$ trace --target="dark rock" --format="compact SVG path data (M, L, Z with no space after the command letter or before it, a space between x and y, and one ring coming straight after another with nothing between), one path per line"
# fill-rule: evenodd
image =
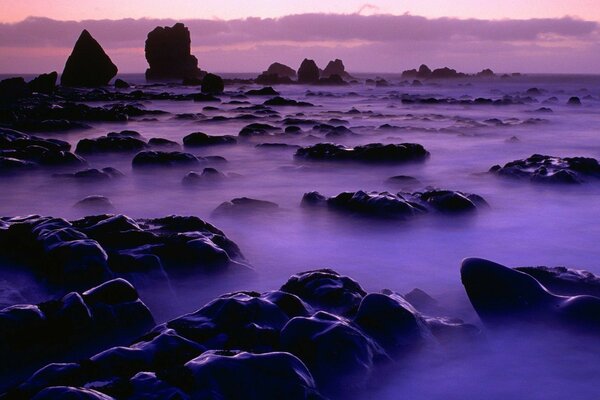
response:
M148 147L146 142L138 138L125 135L112 135L108 135L92 139L82 139L78 142L75 153L82 154L106 153L111 152L138 152Z
M596 334L600 331L600 298L587 295L571 296L559 296L550 292L538 281L530 275L487 260L475 258L470 258L463 261L461 269L461 278L466 291L473 306L484 323L491 326L505 326L510 323L522 325L527 324L541 324L545 331L549 326L556 325L590 332Z
M179 143L163 138L152 138L148 141L148 145L152 147L174 148L178 148L180 147Z
M241 129L238 135L242 137L265 136L270 135L274 132L280 129L275 126L263 123L253 123L248 125L247 125Z
M189 29L181 23L177 23L171 27L157 27L148 34L145 44L145 56L149 66L146 72L146 80L179 79L201 77L202 73L198 66L198 61L195 56L191 55L191 42Z
M321 78L317 83L317 84L322 85L326 85L339 86L345 85L349 84L345 81L343 79L340 75L334 74L332 75L331 75L326 78Z
M30 95L30 90L24 79L21 77L13 77L15 78L10 78L0 81L0 102L12 102L21 98L26 97Z
M275 203L263 200L254 199L245 197L240 198L235 198L230 201L221 203L213 212L214 215L240 214L244 213L267 212L277 211L280 207Z
M600 278L589 271L572 269L563 267L551 267L540 266L536 267L517 267L516 270L523 272L533 277L553 293L566 296L588 295L600 297Z
M116 75L118 70L111 60L96 40L89 34L87 30L83 30L74 47L72 52L67 61L61 77L61 85L66 86L74 86L93 87L107 85L110 80Z
M408 186L415 186L420 184L419 180L413 177L405 175L398 175L388 178L386 181L387 183Z
M315 145L299 149L296 153L296 157L310 160L333 161L357 161L377 163L397 163L411 161L424 161L429 155L422 145L413 143L391 144L386 145L378 143L369 144L352 148L347 148L343 146L329 143L320 143Z
M175 151L171 152L155 151L142 151L135 156L132 161L132 165L134 168L145 167L156 167L160 166L164 167L187 166L199 164L200 160L196 157L189 153Z
M419 79L424 79L429 78L432 72L430 68L427 65L423 64L419 67L418 73L417 71L416 77Z
M213 94L219 94L223 92L224 88L224 84L223 79L219 76L211 73L207 73L202 80L201 89L202 93Z
M475 77L486 78L490 78L495 76L495 73L490 69L485 69L475 75L477 76Z
M280 63L276 62L271 64L265 72L268 74L273 74L279 77L296 78L296 71L290 67Z
M91 389L78 388L61 386L56 386L52 387L49 387L39 392L32 400L53 400L57 399L72 400L114 400L113 398L102 393Z
M31 92L40 93L48 95L52 95L56 88L56 83L58 75L56 71L46 74L42 74L31 80L28 84L29 89Z
M201 86L203 81L203 80L197 77L186 77L188 78L184 78L182 82L182 85L189 86Z
M292 99L288 99L278 96L273 98L272 98L264 102L263 105L270 106L288 106L307 107L312 106L314 105L308 102L298 101Z
M125 81L121 79L116 79L114 83L115 88L120 89L125 89L130 88L130 84Z
M214 168L204 168L203 173L199 174L193 171L190 172L185 175L182 181L183 185L195 185L209 182L213 182L221 180L226 178L226 175L225 175Z
M235 144L237 141L234 137L229 135L219 136L211 136L206 134L202 132L194 132L184 137L183 140L184 146L189 147L201 147L213 145Z
M86 197L75 204L74 207L83 210L87 212L98 213L104 213L114 211L115 207L112 203L107 197L99 195L92 195Z
M279 93L271 87L262 87L264 88L250 90L245 92L245 95L250 96L279 96Z
M522 179L528 179L535 183L576 184L584 182L589 179L596 179L600 178L600 165L596 159L583 157L568 157L562 158L537 154L535 154L524 160L516 160L508 163L503 166L498 165L491 167L490 172L501 176Z
M298 70L298 82L304 84L311 84L315 83L319 80L320 74L319 69L314 61L308 59L304 59L300 66Z
M123 173L116 169L111 167L106 167L100 170L95 168L78 171L74 173L62 173L52 175L58 178L65 178L74 179L86 182L91 182L108 181L124 177Z
M446 67L442 68L436 69L432 71L429 77L431 79L453 79L466 77L466 74L457 72L456 70L448 68L449 67Z
M567 102L568 105L571 105L578 106L582 104L580 98L575 96L574 97L570 97L568 101Z
M337 75L340 79L353 79L349 73L345 71L345 67L341 59L336 59L329 62L323 71L321 75L322 78L329 78L333 76L333 75Z

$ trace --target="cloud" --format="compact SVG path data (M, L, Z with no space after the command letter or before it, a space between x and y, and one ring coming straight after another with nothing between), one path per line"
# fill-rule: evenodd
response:
M567 17L554 19L496 20L441 18L432 19L410 15L389 15L383 14L363 15L359 12L354 14L322 14L318 13L291 15L278 18L251 18L228 20L195 19L182 21L191 29L193 47L207 58L201 58L201 67L233 71L257 71L264 68L276 57L284 61L300 57L299 48L304 56L314 57L310 51L325 57L337 57L336 51L350 59L359 61L355 65L345 62L352 70L388 71L408 67L405 61L415 59L415 63L439 60L442 55L470 65L488 60L498 60L497 50L501 49L504 56L528 57L526 48L533 51L532 58L547 70L554 56L561 67L565 65L561 59L569 48L581 55L585 61L598 59L587 53L597 49L599 26L596 22ZM63 49L62 55L72 47L82 29L87 29L117 61L120 56L126 62L124 70L143 70L145 63L142 50L147 33L157 26L169 26L179 21L167 19L142 19L59 21L40 17L31 17L21 22L0 24L0 56L20 57L18 49L23 49L23 57L29 57L27 49ZM0 68L5 71L11 64L22 65L27 61L14 59L0 61ZM218 61L220 55L226 57L229 63L233 62L236 50L239 55L235 66ZM580 68L581 72L591 71L594 65L585 65ZM252 51L262 58L249 60L240 57L252 57ZM516 61L513 70L527 63ZM142 57L137 62L132 55ZM420 55L420 62L412 55ZM132 54L125 54L132 48Z

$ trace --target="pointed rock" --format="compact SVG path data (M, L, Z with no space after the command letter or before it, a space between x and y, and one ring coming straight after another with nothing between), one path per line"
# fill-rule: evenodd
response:
M104 51L100 45L90 34L87 30L83 30L75 45L71 54L67 60L64 70L61 77L61 85L66 86L74 86L93 87L105 85L116 75L118 70L110 58Z

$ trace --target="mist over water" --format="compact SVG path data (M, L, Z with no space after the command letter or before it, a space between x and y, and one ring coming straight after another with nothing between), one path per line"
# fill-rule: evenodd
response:
M108 196L118 212L139 219L173 214L195 215L215 225L237 243L255 271L247 273L201 276L135 284L159 323L196 309L220 294L235 290L269 290L279 288L293 273L327 266L355 279L368 291L391 290L403 294L418 286L437 299L448 314L482 326L469 303L459 278L460 260L473 255L511 266L539 265L575 267L600 274L600 185L593 182L584 185L556 186L502 179L486 173L491 166L537 154L600 157L600 77L537 76L490 81L452 82L416 87L380 87L351 85L346 87L277 86L283 97L312 102L316 107L276 107L281 117L254 121L236 120L212 122L176 119L174 114L201 113L210 116L235 116L237 104L223 104L164 101L142 101L144 107L170 112L153 120L133 120L127 123L94 123L92 129L56 134L36 134L69 141L74 148L79 140L125 129L138 131L146 138L161 137L181 143L183 137L198 130L211 135L235 135L251 121L275 124L286 115L328 123L331 118L343 119L356 135L328 139L307 136L259 137L239 141L237 145L185 150L199 156L223 156L228 162L211 162L206 165L238 176L193 187L183 186L181 180L190 168L131 170L132 154L85 156L92 168L114 167L126 174L123 179L106 183L80 183L51 177L48 173L0 178L0 216L39 214L71 219L86 215L72 206L88 195ZM366 390L353 395L357 398L463 399L527 398L532 399L591 399L599 397L595 382L600 378L599 348L593 339L559 333L520 329L486 333L488 342L445 351L435 349L392 366ZM429 186L478 194L485 198L491 207L468 217L423 216L407 221L358 218L335 212L301 208L302 194L315 190L329 197L344 191L369 190L386 191L421 190ZM301 161L294 159L295 148L256 148L256 143L281 142L303 146L326 141L352 146L369 143L421 143L432 155L423 163L378 166L367 164ZM404 93L461 98L521 96L532 86L543 90L533 103L522 105L443 105L403 104L399 96ZM222 202L244 196L278 203L279 211L246 215L212 215L212 211ZM21 294L27 302L42 301L49 296L32 281L16 273L1 279L24 289ZM421 183L407 187L385 181L396 174L415 177ZM151 90L185 92L193 90L179 87L157 87ZM570 96L580 96L582 107L566 106ZM227 91L247 90L250 86L230 86ZM557 104L541 104L543 100L556 96ZM256 97L247 100L258 105L268 98ZM551 107L552 113L534 112L541 107ZM395 127L378 130L382 123ZM219 110L203 110L207 106L217 106ZM362 113L346 113L354 107Z

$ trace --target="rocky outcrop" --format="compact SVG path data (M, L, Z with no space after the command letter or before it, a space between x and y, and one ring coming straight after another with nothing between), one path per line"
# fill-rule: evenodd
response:
M224 88L224 84L223 80L220 76L210 73L209 73L204 76L202 80L201 89L202 93L213 94L219 94L223 92Z
M72 86L93 87L107 85L112 78L117 74L118 70L109 57L104 51L98 42L91 36L87 30L83 30L75 45L71 54L67 60L65 67L61 76L61 85L66 86Z
M324 161L355 161L375 163L399 163L411 161L423 161L430 155L422 145L414 143L390 144L385 145L380 143L375 143L349 148L343 146L330 143L320 143L318 144L298 149L295 156L300 159Z
M335 75L339 76L342 79L348 80L353 78L347 71L346 73L345 67L342 60L336 59L329 62L321 74L321 78L329 78Z
M430 190L425 192L403 193L394 194L387 192L366 192L362 191L341 193L336 196L328 198L317 192L308 192L303 196L302 204L306 206L327 206L332 209L348 213L373 217L390 218L404 218L434 212L446 214L468 214L488 206L485 200L477 195L445 190Z
M198 61L196 57L191 54L191 42L189 29L181 23L177 23L171 27L158 27L149 33L145 45L145 56L149 66L146 72L146 80L152 80L171 79L198 78L202 76L202 72L198 67Z
M526 159L513 161L508 163L503 166L497 165L491 167L490 172L500 176L519 179L526 179L536 183L577 184L592 180L600 179L600 165L596 159L583 157L567 157L563 158L537 154L535 154Z
M267 85L280 84L288 84L293 83L293 81L296 77L296 71L289 67L283 64L275 62L276 63L271 64L267 70L262 72L256 79L255 82L259 84Z
M220 145L234 144L238 141L234 137L230 135L214 136L201 132L194 132L183 137L183 143L185 147L203 147L207 146Z
M153 327L154 321L150 311L140 299L134 287L128 282L122 279L115 279L81 293L76 292L68 293L59 299L47 301L36 305L25 304L13 306L0 310L0 355L3 361L0 366L0 371L4 374L30 373L53 359L94 354L106 346L111 346L127 343Z
M498 327L515 324L521 327L525 325L540 325L544 330L551 326L559 326L596 334L600 333L600 297L587 295L560 296L551 292L531 275L487 260L475 258L470 258L463 261L461 269L461 279L466 291L473 306L484 323L492 327Z
M429 346L442 346L457 340L472 343L479 333L476 327L455 319L423 316L399 295L388 290L378 293L368 293L355 281L332 270L323 269L301 273L294 276L278 290L263 293L251 292L236 292L220 296L195 312L172 320L160 325L128 347L114 347L81 362L49 365L10 392L13 396L31 397L51 386L62 386L63 390L87 387L114 398L196 398L253 399L278 398L306 400L320 400L323 392L332 394L363 388L377 368L391 359L400 358Z
M0 81L0 103L11 103L22 98L29 96L31 92L23 77L14 77L12 78L8 78Z
M132 165L134 168L155 167L171 167L194 166L200 163L201 159L189 153L174 151L170 152L164 151L143 151L135 155L132 161Z
M318 82L320 77L320 73L319 69L314 61L309 59L304 59L300 66L298 70L298 83L305 84L313 84Z
M56 71L46 74L42 74L38 76L29 82L28 81L28 86L31 91L35 93L39 93L49 95L53 94L56 88L56 83L58 75Z
M296 71L292 68L286 65L277 62L273 62L268 68L265 72L268 74L274 74L278 76L279 77L296 78Z

